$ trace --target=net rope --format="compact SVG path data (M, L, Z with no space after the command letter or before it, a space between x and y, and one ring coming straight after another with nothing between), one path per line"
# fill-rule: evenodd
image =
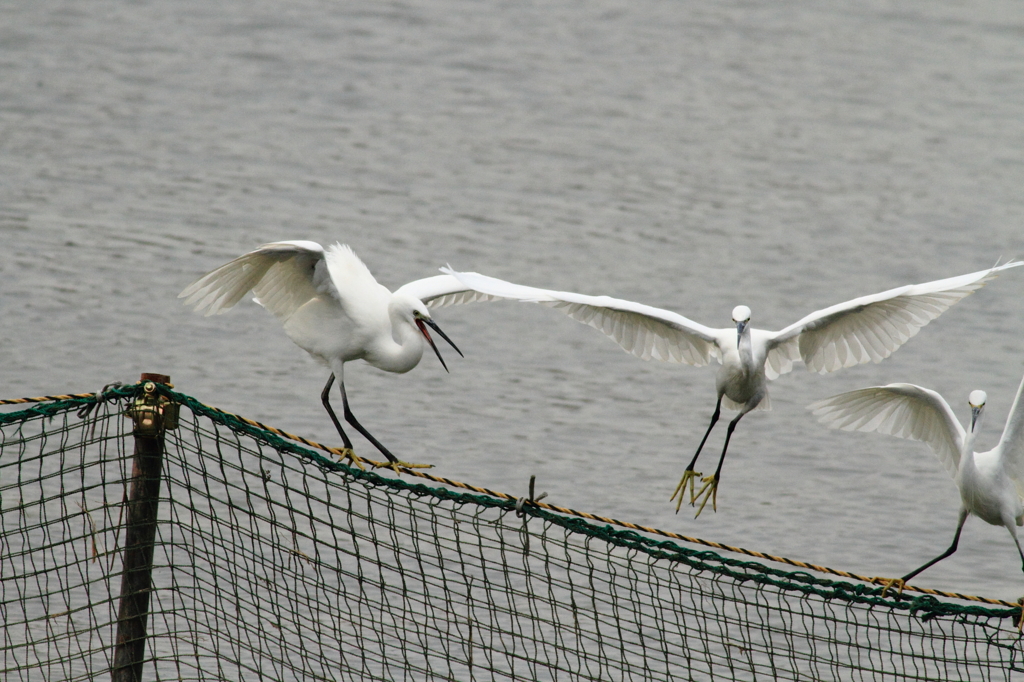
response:
M344 465L277 431L211 408L162 386L160 392L181 405L179 428L166 433L143 678L165 680L946 680L1024 680L1024 643L1017 628L1020 607L1000 600L950 598L939 593L883 598L879 585L774 566L711 549L626 523L623 529L587 514L529 501L516 510L516 498L417 472L426 483ZM110 673L117 624L125 514L132 469L133 435L124 407L141 388L133 384L100 392L19 400L19 410L0 414L0 680L90 680Z

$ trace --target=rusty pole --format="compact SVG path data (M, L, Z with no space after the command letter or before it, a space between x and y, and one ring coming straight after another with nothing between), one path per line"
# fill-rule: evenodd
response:
M144 373L140 376L144 387L127 412L134 422L135 447L132 478L126 516L122 582L115 649L112 670L112 682L141 682L144 659L150 596L152 588L152 574L165 430L177 426L177 406L158 393L155 383L170 385L170 376Z

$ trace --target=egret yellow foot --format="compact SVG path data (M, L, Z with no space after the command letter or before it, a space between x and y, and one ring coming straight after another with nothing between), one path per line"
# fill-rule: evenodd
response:
M880 596L884 597L889 589L898 588L897 599L901 598L905 583L904 579L900 578L886 579L888 578L874 578L873 581L883 585L883 588Z
M1023 597L1019 599L1018 598L1017 603L1020 604L1022 609L1020 618L1018 622L1018 632L1024 632L1024 597Z
M334 453L338 455L339 459L337 460L340 462L347 460L365 472L365 467L361 458L356 455L353 449L349 448L334 449Z
M676 509L677 514L682 504L685 494L685 489L688 482L690 489L691 505L694 500L694 480L702 475L691 469L686 469L681 480L670 499L670 501L675 500L678 494L678 498Z
M696 493L693 504L703 496L703 500L694 518L698 518L706 505L709 499L712 500L713 510L717 512L717 490L719 479L717 475L713 475L708 477L704 477L702 480L704 484L700 490Z
M386 468L394 471L397 475L401 474L400 468L417 469L422 469L433 468L433 464L411 463L400 461L396 461L376 464L376 468Z

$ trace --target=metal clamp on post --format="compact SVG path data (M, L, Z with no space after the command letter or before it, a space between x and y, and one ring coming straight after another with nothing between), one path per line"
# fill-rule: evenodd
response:
M158 392L156 384L160 383L170 386L169 377L162 375L143 375L144 384L142 392L127 409L127 416L134 420L134 434L144 436L158 436L162 431L176 429L178 425L179 405Z

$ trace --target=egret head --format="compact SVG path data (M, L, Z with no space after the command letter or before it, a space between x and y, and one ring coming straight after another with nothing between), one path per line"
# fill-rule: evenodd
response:
M436 332L458 352L460 356L464 356L460 350L432 319L428 310L424 304L418 300L414 300L412 308L412 318L414 323L425 338L434 351L445 370L448 371L447 367L427 328L428 326Z
M975 390L970 393L968 400L971 410L971 430L973 431L978 424L982 412L987 399L987 394L981 390Z
M744 305L740 305L735 307L732 313L732 321L736 324L738 336L741 336L749 323L751 314L750 309Z

